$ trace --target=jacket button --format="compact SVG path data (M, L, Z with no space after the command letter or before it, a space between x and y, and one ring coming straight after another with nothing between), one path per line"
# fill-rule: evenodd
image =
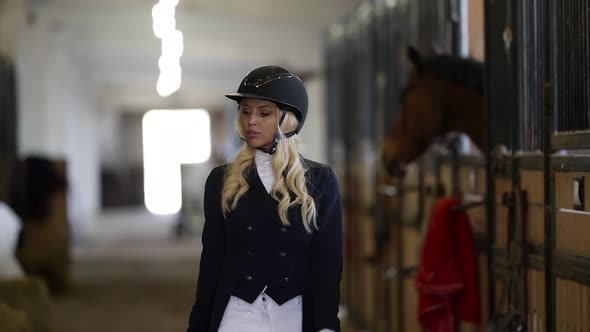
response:
M253 279L250 275L246 275L245 277L244 275L244 279L247 281L251 281Z
M251 226L247 226L246 229L248 231L252 231L253 229Z
M288 283L289 281L289 277L284 277L283 279L285 283Z
M280 252L279 254L281 257L285 257L286 255L286 253L284 252Z
M286 232L287 230L287 228L286 227L282 227L281 230L282 232Z

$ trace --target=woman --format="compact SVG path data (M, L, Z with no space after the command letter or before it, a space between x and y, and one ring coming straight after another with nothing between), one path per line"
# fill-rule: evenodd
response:
M244 143L234 160L229 164L212 169L205 186L205 224L202 237L203 246L196 298L190 317L188 331L255 332L315 332L340 331L340 322L338 318L339 286L342 270L342 244L341 201L336 175L328 166L300 157L297 136L303 125L307 114L308 98L304 83L297 77L282 67L266 66L251 71L242 81L237 92L225 96L238 102L236 129Z

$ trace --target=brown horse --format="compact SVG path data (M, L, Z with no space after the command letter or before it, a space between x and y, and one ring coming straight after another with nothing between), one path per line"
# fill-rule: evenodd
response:
M424 59L415 48L408 47L408 56L413 65L407 84L400 94L401 112L385 140L382 151L382 159L388 172L393 175L402 175L406 164L418 158L426 151L436 138L453 131L466 133L477 146L482 150L484 141L484 107L483 84L483 65L475 60L442 55L437 55Z

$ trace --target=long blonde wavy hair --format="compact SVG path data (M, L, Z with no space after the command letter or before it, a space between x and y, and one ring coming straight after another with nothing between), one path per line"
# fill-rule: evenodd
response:
M272 168L275 179L270 195L278 202L278 210L281 223L286 226L290 224L288 217L288 209L297 205L301 205L301 215L304 227L308 232L312 232L312 227L317 229L316 218L316 207L313 199L308 193L305 178L306 169L301 162L299 151L301 145L296 135L286 138L282 133L296 130L298 126L298 120L292 112L277 109L277 127L281 138L278 142L275 154L272 159ZM254 157L256 150L244 142L233 161L229 164L225 175L222 193L222 206L224 215L235 209L239 200L249 189L249 185L246 179L246 175L255 165ZM245 137L240 124L239 113L236 117L236 130L240 137ZM282 125L278 127L278 121L281 112L286 112ZM295 199L291 200L290 191L295 195ZM286 176L283 175L286 170Z

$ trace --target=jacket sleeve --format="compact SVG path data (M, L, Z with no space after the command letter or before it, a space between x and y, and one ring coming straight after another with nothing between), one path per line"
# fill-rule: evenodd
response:
M209 330L210 321L215 294L225 255L225 236L224 219L221 206L221 193L223 177L223 173L220 166L211 172L206 182L204 196L204 206L205 222L202 234L202 252L200 262L199 275L197 285L196 298L191 311L187 332L205 332Z
M337 315L340 301L340 284L342 273L342 204L336 175L332 169L328 169L328 173L319 200L317 223L318 227L313 237L311 247L311 289L312 293L314 330L319 331L323 329L327 329L340 332L340 321Z

